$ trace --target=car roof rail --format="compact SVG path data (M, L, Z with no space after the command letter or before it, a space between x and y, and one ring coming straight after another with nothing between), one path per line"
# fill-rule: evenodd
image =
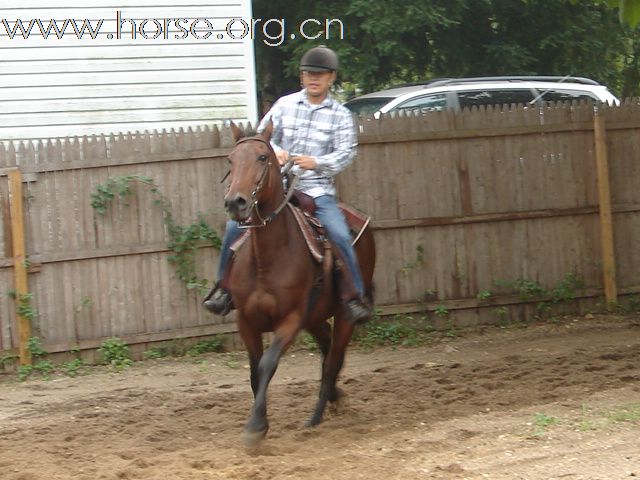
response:
M391 85L383 89L386 90L400 88L418 86L429 86L435 83L451 80L456 80L448 77L444 77L440 78L436 78L422 81L404 83Z
M437 79L427 84L430 86L438 86L452 84L477 83L481 82L502 81L539 81L560 83L565 82L578 83L588 85L600 85L599 83L591 79L583 77L577 77L569 75L565 76L547 76L535 75L533 76L493 76L481 77L455 78Z

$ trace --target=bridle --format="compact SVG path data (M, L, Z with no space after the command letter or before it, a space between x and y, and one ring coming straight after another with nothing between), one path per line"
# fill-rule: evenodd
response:
M264 227L276 218L276 217L286 206L294 192L294 189L299 179L297 175L293 175L293 179L289 183L288 188L282 201L276 209L270 214L263 217L259 210L257 197L268 179L273 160L276 156L275 152L269 141L264 139L259 136L254 136L250 137L243 137L236 142L236 146L242 143L250 141L257 141L267 146L269 153L269 159L265 164L264 168L256 185L251 194L251 210L255 211L256 216L259 221L259 224L246 224L238 221L238 227L244 229ZM290 171L294 161L290 159L285 165L281 174L286 175ZM222 180L226 179L230 172Z

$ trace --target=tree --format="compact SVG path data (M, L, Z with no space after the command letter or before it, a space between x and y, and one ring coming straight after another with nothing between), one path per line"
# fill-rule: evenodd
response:
M610 4L615 4L623 17L633 23L640 19L640 0L407 0L403 1L375 0L350 0L307 3L278 0L254 0L254 18L281 19L288 28L279 46L268 46L259 34L255 40L260 95L267 108L273 99L299 88L298 64L302 53L312 46L323 43L336 50L342 60L338 79L347 95L375 90L392 84L420 81L440 77L516 74L543 74L588 76L606 84L618 95L638 95L640 81L638 31L630 26L621 24ZM329 37L307 40L296 34L296 27L308 19L338 19L342 27L343 39L335 29Z
M640 22L640 0L607 0L607 4L612 8L617 8L619 12L620 21L626 23L632 27L636 27Z

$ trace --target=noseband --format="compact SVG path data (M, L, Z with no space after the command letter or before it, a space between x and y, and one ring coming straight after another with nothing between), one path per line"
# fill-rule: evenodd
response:
M269 175L272 163L272 159L276 156L270 142L258 136L251 137L243 137L236 142L236 146L242 143L250 141L256 141L265 144L269 151L269 159L266 163L258 181L254 189L251 194L251 210L254 210L260 223L256 224L245 224L238 221L238 227L243 229L263 227L273 221L276 217L286 206L294 192L294 188L299 178L295 175L292 182L291 182L282 202L272 213L264 217L259 213L257 196L262 189ZM285 170L290 170L290 166L291 160L288 160Z

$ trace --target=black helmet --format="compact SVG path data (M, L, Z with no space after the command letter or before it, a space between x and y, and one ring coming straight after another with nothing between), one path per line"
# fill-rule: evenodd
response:
M300 69L304 71L311 71L315 72L328 71L337 71L339 63L338 58L335 52L326 46L318 46L320 47L315 47L307 51L302 57L300 65Z

